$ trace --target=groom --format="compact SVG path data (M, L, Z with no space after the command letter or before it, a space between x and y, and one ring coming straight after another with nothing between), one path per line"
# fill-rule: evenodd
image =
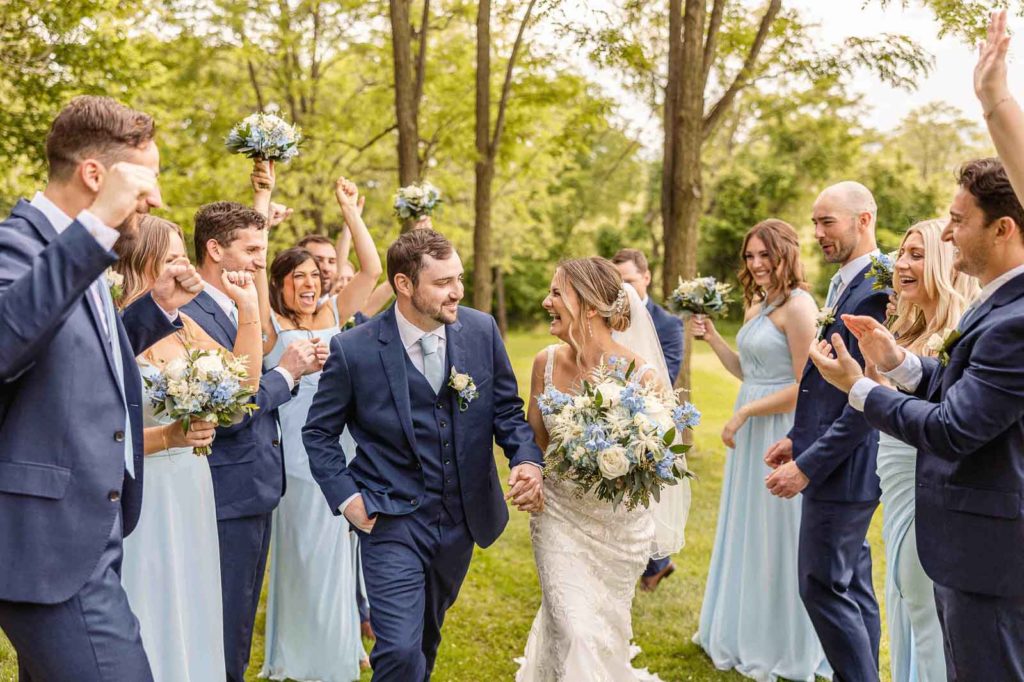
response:
M486 548L499 536L509 519L492 453L494 440L503 448L511 466L509 498L524 512L542 509L542 455L524 418L515 377L493 318L458 305L464 294L462 262L447 239L430 229L416 229L400 236L387 251L388 276L398 300L389 310L360 326L335 337L303 433L312 472L334 513L343 515L362 535L360 546L376 642L370 657L376 681L408 682L430 679L445 612L455 601L476 544ZM348 465L338 439L347 426L357 444L357 455ZM466 376L477 390L457 392Z

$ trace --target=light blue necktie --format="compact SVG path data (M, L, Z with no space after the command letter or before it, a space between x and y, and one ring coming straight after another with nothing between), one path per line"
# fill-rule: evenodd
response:
M236 305L233 302L229 312L229 317L231 321L237 329L238 325L238 310Z
M101 300L103 301L108 337L111 347L115 371L122 400L125 410L124 443L124 455L125 467L130 477L135 478L134 463L134 455L131 426L124 388L124 371L119 336L117 328L117 315L109 289L103 283L103 279L93 286L99 286Z
M831 308L835 305L839 290L842 284L841 273L837 271L830 282L826 300L826 307Z
M439 337L434 334L426 334L421 337L419 342L423 352L423 374L433 389L435 393L439 392L443 381L444 369L440 354L438 351Z
M977 301L969 306L962 315L957 325L957 330L962 332L974 314L980 306Z

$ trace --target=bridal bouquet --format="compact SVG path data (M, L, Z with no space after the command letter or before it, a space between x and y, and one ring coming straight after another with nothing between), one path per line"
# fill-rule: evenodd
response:
M626 368L624 360L613 359L598 367L589 382L584 380L581 395L567 395L550 386L537 400L542 415L551 417L550 442L545 457L545 471L559 480L572 481L577 487L576 494L580 497L589 493L616 506L623 503L631 510L639 506L648 507L652 500L659 501L662 487L677 484L679 479L693 476L685 467L683 455L691 446L677 442L677 435L700 424L700 412L689 402L679 403L674 393L640 381L633 362Z
M670 310L676 314L696 314L716 317L724 314L732 300L728 295L732 289L732 285L718 282L714 277L708 276L685 281L680 278L678 287L671 293L668 303Z
M243 416L259 408L249 400L255 392L242 384L248 376L244 357L234 357L223 350L188 350L187 358L177 358L168 363L160 374L153 378L144 377L156 415L165 414L176 420L181 420L183 431L187 432L193 419L213 422L220 426L229 426L240 421ZM209 446L194 449L195 455L209 455L213 450Z
M400 188L396 194L393 206L396 217L402 220L416 220L432 214L437 205L442 204L441 193L437 188L428 182L419 183Z
M225 140L226 148L233 153L242 154L251 159L267 161L289 161L297 155L302 136L298 128L289 124L276 115L261 112L250 115L234 126Z

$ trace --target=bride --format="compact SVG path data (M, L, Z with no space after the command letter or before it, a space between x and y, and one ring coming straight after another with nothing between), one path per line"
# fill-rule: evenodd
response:
M657 681L657 676L631 666L631 607L636 584L651 556L662 557L680 550L689 502L688 481L663 489L660 503L630 511L589 495L576 497L573 483L545 478L545 510L531 518L531 534L543 599L528 640L516 682L546 682L577 680L599 680L613 682ZM552 316L550 332L564 343L547 347L537 355L533 368L528 418L540 448L546 451L550 437L536 400L550 385L565 393L575 393L598 365L616 356L636 363L642 381L671 386L651 318L633 287L623 284L615 266L608 260L594 257L563 262L556 271L543 306Z

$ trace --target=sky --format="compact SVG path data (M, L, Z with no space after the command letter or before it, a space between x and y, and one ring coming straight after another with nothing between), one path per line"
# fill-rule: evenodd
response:
M869 109L864 125L884 131L894 130L906 114L913 109L933 101L943 101L954 105L984 129L981 109L973 93L972 76L977 50L956 36L938 37L939 25L930 10L914 6L904 9L896 1L884 10L874 2L863 8L863 0L788 0L784 6L798 8L806 19L819 24L824 42L836 45L848 36L867 37L884 33L908 35L934 58L933 69L927 77L920 79L916 91L897 90L882 83L870 72L864 71L854 75L851 91L862 95ZM660 148L662 135L658 112L653 116L645 104L619 87L609 83L607 92L620 102L620 113L640 135L645 147L651 152ZM1024 90L1024 48L1024 37L1019 44L1010 43L1010 84L1013 92ZM1024 20L1011 16L1009 23L1012 35L1024 36ZM600 80L608 84L608 74L601 74Z

